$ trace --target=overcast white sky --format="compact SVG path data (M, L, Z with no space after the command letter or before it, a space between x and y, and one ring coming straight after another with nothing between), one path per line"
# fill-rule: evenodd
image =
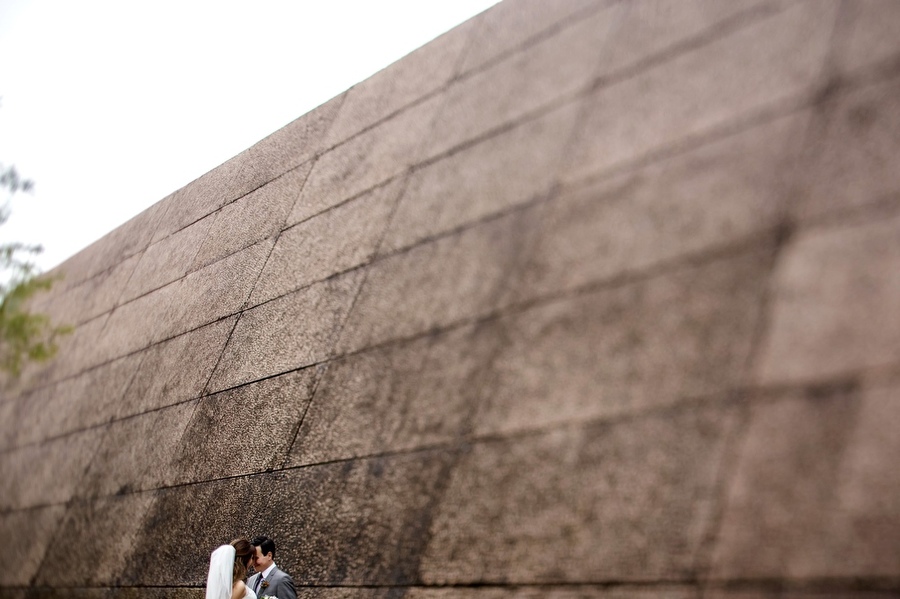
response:
M0 164L12 165L36 183L35 193L14 197L12 218L0 230L0 240L42 243L46 250L37 262L46 271L149 206L298 117L493 4L498 0L197 0L0 0Z

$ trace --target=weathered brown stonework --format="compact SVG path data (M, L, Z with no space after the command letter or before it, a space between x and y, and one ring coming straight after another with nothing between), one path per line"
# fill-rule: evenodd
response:
M900 593L900 53L900 2L881 0L505 0L311 112L163 200L58 267L67 277L35 306L77 327L52 363L29 366L21 379L0 381L0 536L9 548L0 576L0 599L200 599L211 549L239 535L269 534L278 541L278 564L294 575L300 596L325 599L653 599L886 598Z

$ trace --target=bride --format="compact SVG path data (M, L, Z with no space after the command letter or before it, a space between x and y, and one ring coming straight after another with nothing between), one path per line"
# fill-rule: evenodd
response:
M254 552L254 548L246 538L239 538L234 540L228 545L223 545L217 548L211 555L206 590L206 599L258 599L254 591L247 587L243 580L246 576L249 564Z

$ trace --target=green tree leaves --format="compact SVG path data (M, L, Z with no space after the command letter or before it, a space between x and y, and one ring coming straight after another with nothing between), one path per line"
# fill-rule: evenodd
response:
M58 349L56 337L73 332L72 327L53 325L48 316L30 311L30 302L35 295L51 288L57 278L39 276L37 267L27 258L42 252L41 246L10 242L0 243L0 370L18 377L26 361L43 361L52 357ZM0 187L6 188L10 196L20 191L31 191L35 185L32 181L21 177L13 166L5 168L0 165ZM9 199L0 209L0 226L10 217Z

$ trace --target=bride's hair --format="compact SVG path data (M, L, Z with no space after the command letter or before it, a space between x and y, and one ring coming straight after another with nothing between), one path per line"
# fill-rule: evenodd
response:
M246 577L250 561L255 552L255 549L248 539L241 537L231 541L231 545L235 548L236 555L234 565L232 584Z

